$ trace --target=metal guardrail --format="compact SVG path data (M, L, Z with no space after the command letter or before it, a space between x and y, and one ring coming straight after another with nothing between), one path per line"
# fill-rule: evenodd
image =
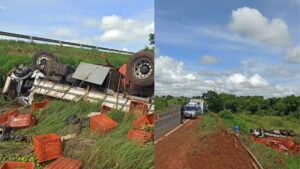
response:
M58 40L46 38L33 36L28 35L24 35L20 34L6 32L0 31L0 35L4 36L8 36L10 37L26 39L32 41L30 42L39 41L51 43L55 43L61 45L61 46L66 45L74 46L84 48L96 49L102 51L118 53L125 54L133 54L133 52L126 51L114 49L109 48L101 47L90 45L83 44L71 42Z

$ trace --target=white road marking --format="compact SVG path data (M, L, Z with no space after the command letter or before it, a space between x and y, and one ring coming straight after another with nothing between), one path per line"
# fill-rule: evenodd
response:
M182 123L184 124L181 124L169 132L164 135L164 137L162 137L155 141L154 144L155 144L164 139L164 138L168 136L177 130L182 126L191 120L189 119L187 119L187 120Z

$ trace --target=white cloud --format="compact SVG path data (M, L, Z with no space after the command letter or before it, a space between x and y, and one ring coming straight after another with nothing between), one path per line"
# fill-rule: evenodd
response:
M229 25L229 29L233 31L238 33L242 37L258 41L270 45L282 47L286 47L290 45L290 36L287 25L283 20L276 18L270 20L264 16L256 9L247 7L243 7L233 11L231 16L232 18L231 22Z
M144 41L145 45L148 40L148 36L149 34L154 32L154 24L153 22L149 23L146 23L140 20L132 19L125 19L119 16L115 15L110 15L112 16L105 16L99 21L92 19L86 19L84 23L85 26L90 27L98 27L103 33L95 38L94 39L101 41L122 41L120 42L128 41L126 42L135 41Z
M300 45L299 45L295 47L287 50L286 53L286 58L288 62L293 63L300 63Z
M201 63L206 64L214 64L219 62L220 60L220 58L215 56L207 55L205 55L200 58Z
M127 38L126 32L116 29L111 29L113 30L109 30L107 31L98 38L102 41L126 41L128 37Z
M156 78L155 89L156 95L163 95L186 96L191 96L200 95L205 92L209 90L213 90L217 92L222 92L234 94L239 95L261 95L267 97L279 96L283 96L287 95L294 94L294 88L290 86L270 85L267 80L262 77L261 75L257 74L250 76L240 73L232 73L234 74L222 73L218 74L218 76L209 76L208 80L205 73L197 72L193 72L187 71L184 67L184 63L167 56L160 56L155 59L156 68L155 66L155 80Z

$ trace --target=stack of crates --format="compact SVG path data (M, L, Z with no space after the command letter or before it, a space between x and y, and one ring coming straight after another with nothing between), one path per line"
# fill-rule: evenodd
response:
M40 135L41 136L36 136L33 138L34 152L37 157L39 161L39 162L43 162L55 159L61 156L62 156L62 145L60 136L56 135L58 134L51 133L50 134Z

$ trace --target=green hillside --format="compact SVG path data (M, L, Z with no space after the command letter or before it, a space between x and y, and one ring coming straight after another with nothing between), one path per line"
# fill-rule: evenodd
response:
M22 42L15 41L9 40L0 40L0 89L3 85L6 77L6 73L12 68L22 63L30 63L32 56L36 53L40 51L46 51L52 53L58 57L60 62L70 64L74 66L78 66L81 61L98 64L103 63L107 63L106 60L111 64L116 66L120 66L128 60L128 55L112 53L98 51L98 50L85 49L70 47L64 47L56 45L42 44Z

